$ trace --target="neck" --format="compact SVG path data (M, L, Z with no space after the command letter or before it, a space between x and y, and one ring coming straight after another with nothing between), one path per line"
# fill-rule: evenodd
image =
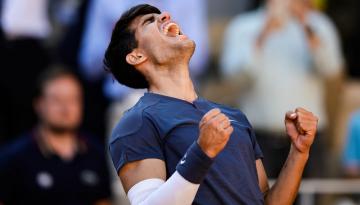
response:
M184 100L189 102L193 102L197 97L196 90L195 92L194 86L189 74L189 70L188 65L177 65L176 68L162 68L158 69L152 74L150 74L150 83L149 92L151 92L168 96Z
M48 147L55 153L63 159L66 160L70 160L74 157L77 150L77 145L76 134L73 132L66 132L58 133L53 131L48 127L44 125L41 125L39 129L40 134L43 138L44 142L46 145Z

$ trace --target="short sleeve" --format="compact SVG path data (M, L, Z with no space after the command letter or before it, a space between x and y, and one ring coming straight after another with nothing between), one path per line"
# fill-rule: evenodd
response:
M250 135L253 147L254 152L255 154L255 158L256 160L261 158L261 159L263 158L263 154L259 145L257 141L255 133L253 129L254 128L250 128Z
M256 160L261 158L261 159L263 158L263 154L259 145L257 141L256 135L254 130L246 116L241 112L239 112L239 120L241 120L248 129L248 130L252 144L253 149L255 156L255 158Z
M115 129L113 133L112 139L109 145L109 149L112 160L117 172L123 167L126 163L145 159L154 158L164 160L163 149L162 142L154 125L150 118L140 115L142 116L124 116L125 118L120 121L118 125Z

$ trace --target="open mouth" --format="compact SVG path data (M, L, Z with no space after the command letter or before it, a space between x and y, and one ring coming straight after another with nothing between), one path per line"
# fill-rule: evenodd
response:
M165 24L163 27L163 33L167 36L171 37L175 37L181 35L180 27L175 23L173 22L172 22Z

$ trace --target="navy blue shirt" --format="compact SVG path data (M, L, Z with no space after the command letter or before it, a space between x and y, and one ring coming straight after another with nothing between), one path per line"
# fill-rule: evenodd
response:
M24 136L7 146L0 149L0 203L18 205L28 204L47 205L51 204L56 205L93 205L99 200L106 199L110 199L111 195L109 175L103 147L92 138L83 136L79 138L79 148L75 157L69 161L64 161L47 147L35 132Z
M168 179L176 170L176 166L186 152L188 148L199 137L199 123L205 113L214 108L219 108L225 115L229 117L234 129L229 141L224 149L215 159L213 164L208 172L197 193L193 204L206 205L215 205L264 204L263 196L259 187L255 161L263 156L255 137L254 132L245 115L238 110L214 103L202 98L198 98L192 103L179 99L152 93L145 93L135 106L126 112L114 130L110 142L109 147L111 155L115 168L119 171L126 163L139 160L151 158L156 158L165 161L167 174Z

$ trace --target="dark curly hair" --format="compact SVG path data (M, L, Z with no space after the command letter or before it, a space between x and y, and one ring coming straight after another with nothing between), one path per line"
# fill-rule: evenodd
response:
M148 14L155 13L159 14L161 13L159 9L153 6L146 4L141 4L131 8L124 13L117 22L112 33L111 40L107 49L106 50L103 62L106 70L110 71L118 82L129 87L134 88L148 88L149 84L144 75L137 70L131 65L127 63L126 59L126 55L130 53L134 49L138 47L138 43L135 37L135 31L129 28L132 22L136 17Z

